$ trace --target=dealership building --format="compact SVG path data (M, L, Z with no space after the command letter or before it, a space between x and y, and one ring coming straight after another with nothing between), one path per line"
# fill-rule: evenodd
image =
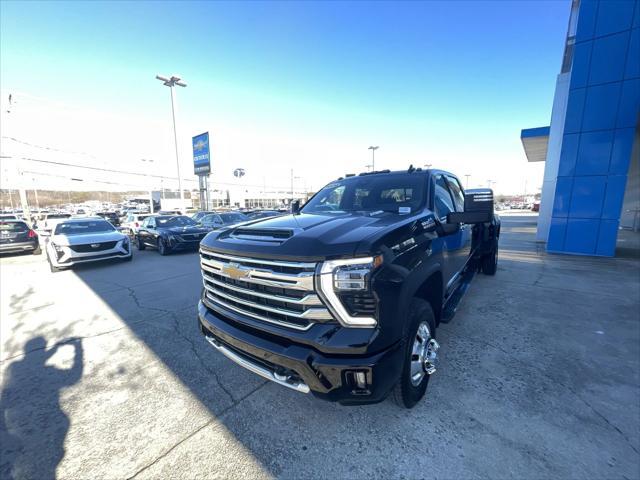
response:
M545 167L537 234L537 241L546 242L547 252L585 255L614 256L619 239L629 235L640 238L640 131L639 121L640 101L640 0L573 0L565 48L551 112L550 125L522 130L521 139L529 162L546 162Z

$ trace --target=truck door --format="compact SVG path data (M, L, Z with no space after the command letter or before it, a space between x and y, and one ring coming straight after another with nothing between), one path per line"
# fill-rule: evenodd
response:
M460 229L461 239L460 248L456 251L457 259L456 261L459 265L459 269L465 268L464 267L470 258L472 245L472 225L466 224L461 224ZM452 195L456 212L464 212L464 193L459 181L457 178L451 175L445 175L449 189Z
M434 207L435 213L443 225L444 235L438 239L442 247L444 265L443 266L443 272L444 282L447 289L452 285L458 273L462 267L459 251L462 247L462 232L459 226L454 226L447 224L447 214L455 212L455 205L447 182L443 174L436 174L434 186Z

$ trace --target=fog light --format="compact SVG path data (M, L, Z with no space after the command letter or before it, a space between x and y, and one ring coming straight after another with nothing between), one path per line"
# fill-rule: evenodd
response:
M356 382L357 387L362 389L366 388L366 376L365 372L355 372L355 376Z

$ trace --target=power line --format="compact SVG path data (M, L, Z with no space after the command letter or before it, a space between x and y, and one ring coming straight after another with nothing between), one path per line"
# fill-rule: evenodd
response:
M149 178L155 178L163 180L169 180L173 181L177 178L166 176L146 173L134 172L83 165L69 163L56 161L39 159L27 157L22 157L4 156L1 158L9 158L53 165L87 169L88 170L98 171L110 173L117 173L129 175L134 175ZM276 188L285 191L287 187L270 185L254 184L240 184L225 182L213 181L211 185L222 185L245 188L246 187L250 187L263 188L263 187ZM187 178L183 178L184 181L197 183L197 180Z

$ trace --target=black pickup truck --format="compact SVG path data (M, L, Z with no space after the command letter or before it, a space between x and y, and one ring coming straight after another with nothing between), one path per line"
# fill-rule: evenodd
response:
M430 376L435 372L439 346L435 338L437 325L449 321L475 273L496 274L500 221L493 211L493 195L490 189L463 190L460 180L446 171L409 168L405 171L385 171L346 176L326 185L300 209L295 202L290 215L255 221L212 232L199 245L204 288L198 307L198 325L207 340L221 353L255 373L294 390L344 404L362 404L380 402L392 392L398 403L410 409L424 396Z

